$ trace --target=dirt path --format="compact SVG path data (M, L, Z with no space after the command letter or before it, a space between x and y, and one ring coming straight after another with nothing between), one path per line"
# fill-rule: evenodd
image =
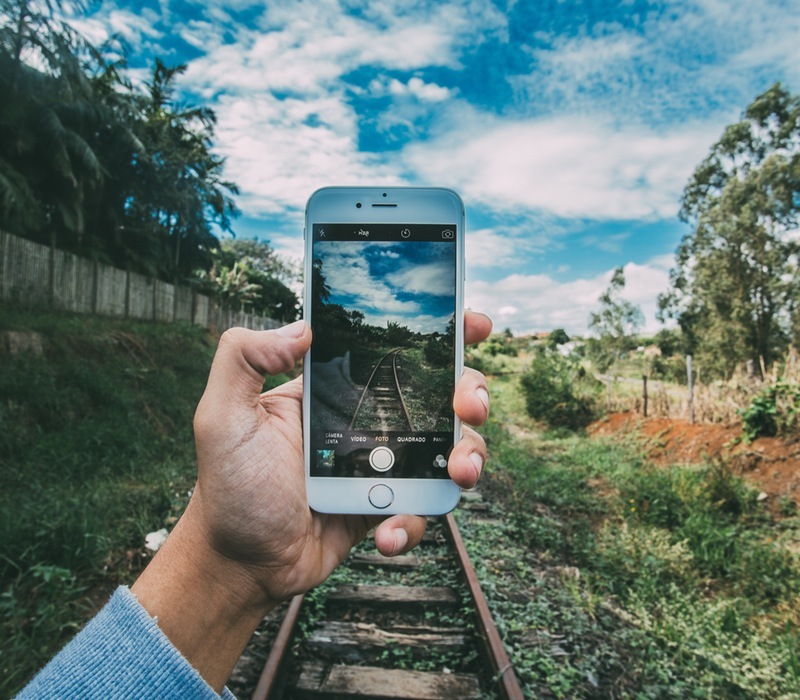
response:
M644 438L649 457L660 463L695 463L720 458L736 472L752 483L772 500L785 496L800 504L800 437L790 441L774 438L759 438L747 446L741 442L741 427L712 424L692 425L682 420L660 418L644 419L635 413L615 413L589 426L589 434L606 435L618 432L636 432Z

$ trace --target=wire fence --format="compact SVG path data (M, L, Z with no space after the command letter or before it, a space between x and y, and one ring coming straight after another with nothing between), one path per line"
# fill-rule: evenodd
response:
M800 386L800 353L791 347L783 358L774 362L771 371L759 375L751 365L740 366L730 378L706 382L697 381L697 368L692 369L692 356L687 356L687 384L648 378L644 374L640 378L598 375L598 379L607 385L606 407L609 412L632 411L649 417L686 418L692 423L717 423L731 425L741 422L743 410L768 391L773 390L772 398L766 397L765 410L785 414L785 423L800 426L800 403L795 403L795 389L785 392L778 391L783 385Z
M220 333L233 326L259 330L274 328L282 325L273 319L222 307L211 298L189 287L172 284L90 260L0 231L0 301L39 305L72 312L165 322L183 322L201 325Z

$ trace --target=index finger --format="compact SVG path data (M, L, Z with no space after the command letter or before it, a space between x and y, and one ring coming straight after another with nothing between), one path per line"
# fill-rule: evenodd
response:
M487 338L491 332L492 328L492 321L488 316L466 309L464 317L464 335L466 344L475 344Z

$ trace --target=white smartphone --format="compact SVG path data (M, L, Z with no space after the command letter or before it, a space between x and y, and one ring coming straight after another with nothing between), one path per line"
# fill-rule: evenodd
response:
M463 369L464 204L454 191L441 188L329 187L314 192L306 207L304 310L313 331L313 342L304 363L304 446L308 502L313 509L324 513L437 515L451 511L459 501L460 489L449 477L447 466L453 448L460 436L460 423L452 408L454 386Z

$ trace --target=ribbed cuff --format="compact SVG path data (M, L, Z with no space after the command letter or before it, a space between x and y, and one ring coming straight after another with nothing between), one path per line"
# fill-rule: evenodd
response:
M119 587L107 604L65 648L45 666L17 697L21 700L56 697L65 700L98 700L139 698L143 700L178 697L201 700L236 700L226 687L221 696L216 693L171 643L127 587Z

